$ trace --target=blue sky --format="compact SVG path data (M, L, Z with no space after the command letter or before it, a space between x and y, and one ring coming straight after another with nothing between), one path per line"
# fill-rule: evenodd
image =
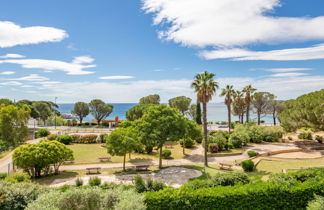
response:
M320 0L218 0L173 0L111 0L107 1L97 0L61 0L51 1L31 0L27 1L3 0L0 9L0 96L12 99L52 100L57 96L59 103L82 101L88 101L94 98L100 98L108 102L135 102L144 95L158 93L164 102L173 96L184 95L194 98L194 94L190 87L190 82L195 74L205 70L216 73L221 88L232 83L237 90L250 83L259 90L273 92L281 99L289 99L324 87L324 72L322 68L324 63L324 2ZM216 95L213 102L222 101Z

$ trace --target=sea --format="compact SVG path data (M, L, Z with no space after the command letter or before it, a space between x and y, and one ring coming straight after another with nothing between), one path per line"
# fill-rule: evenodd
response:
M227 108L225 104L221 103L209 103L207 106L207 117L208 121L214 121L212 122L221 121L227 121ZM110 120L115 119L115 117L117 117L122 120L126 120L126 114L127 110L138 104L136 103L111 103L114 107L113 112L105 119ZM70 114L73 109L74 104L58 104L59 106L59 110L61 114ZM261 119L265 121L267 123L273 123L273 120L271 115L266 115L261 118ZM95 118L90 114L83 120L86 121L91 121ZM253 112L251 116L251 121L257 121L257 115ZM234 121L238 120L238 116L232 116L232 121Z

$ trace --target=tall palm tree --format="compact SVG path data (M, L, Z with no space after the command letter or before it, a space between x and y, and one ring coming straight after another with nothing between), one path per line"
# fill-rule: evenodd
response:
M195 91L197 94L197 99L199 103L202 103L203 107L203 121L204 141L204 165L208 167L207 152L207 146L208 148L207 141L207 104L212 98L218 88L218 84L214 79L215 75L216 74L205 71L204 73L198 74L194 77L194 81L192 82L191 87L195 89Z
M242 123L243 123L245 111L246 111L246 107L245 100L243 96L244 96L242 91L237 90L237 91L234 92L234 99L233 110L235 114L239 116L239 122Z
M253 92L257 90L251 86L253 85L249 85L245 87L244 87L243 91L245 94L246 111L246 122L249 122L250 106L250 105L252 101L253 96L252 95Z
M228 128L230 133L231 127L231 104L232 106L234 92L233 85L227 85L226 88L223 88L221 93L220 96L225 96L225 103L227 107L228 113Z

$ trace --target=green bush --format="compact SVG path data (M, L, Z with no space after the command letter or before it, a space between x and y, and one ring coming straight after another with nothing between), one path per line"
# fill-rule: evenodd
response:
M232 133L229 138L229 142L233 145L234 148L242 148L242 145L246 145L249 141L249 137L247 133L245 132L240 131L236 132L236 131Z
M254 162L251 160L245 160L241 162L241 165L244 171L246 172L250 172L254 170Z
M10 175L6 177L5 181L13 183L28 182L32 181L31 180L31 179L30 175L24 172L15 172L14 174L10 174Z
M312 133L307 131L303 132L302 131L299 135L298 133L298 137L299 139L312 140Z
M0 173L0 180L2 180L6 178L8 176L7 173Z
M162 153L163 158L167 159L171 157L172 152L169 150L163 150Z
M75 181L75 185L78 186L82 186L83 184L83 180L81 178L77 178Z
M47 129L38 129L37 133L37 137L45 137L49 135L50 135L50 131Z
M95 134L88 134L86 135L72 135L73 139L73 143L86 144L98 143L99 142L104 143L105 141L105 139L104 135L101 137ZM103 137L104 139L101 138Z
M319 135L316 135L315 140L319 143L323 143L324 139L324 137Z
M258 155L258 152L250 150L250 151L247 152L248 156L250 157L254 157Z
M135 178L135 188L138 193L140 193L150 191L157 191L161 190L165 187L164 183L157 180L152 180L151 178L147 178L145 181L140 175L137 175Z
M185 139L181 139L180 142L179 142L182 147L188 148L192 148L194 146L195 142L195 141L190 138L183 138Z
M57 139L57 141L66 145L70 145L68 144L72 143L73 139L73 137L69 135L62 135L58 137L57 137L56 141Z
M157 192L149 192L145 193L147 206L148 210L171 209L175 209L179 210L186 209L260 209L265 210L280 209L284 210L297 209L301 209L306 207L308 202L314 198L314 194L318 194L323 195L324 180L319 181L313 181L301 183L295 186L289 187L285 185L281 185L272 183L260 182L245 185L227 186L223 186L207 188L203 188L195 190L182 188L178 189L172 189L168 188Z
M107 138L108 134L100 134L99 137L99 142L102 143L106 143L106 136Z
M100 186L101 184L101 179L99 177L95 176L96 177L90 177L89 181L89 185L92 186Z
M310 201L307 206L307 210L323 210L324 208L324 197L320 196L318 196L316 195L314 200Z
M109 122L104 122L106 121L102 122L102 126L107 127L109 127Z
M141 193L146 191L146 188L145 183L143 179L140 175L137 175L135 178L135 188L138 193Z
M50 140L56 140L58 136L57 134L51 134L47 136L47 139Z
M212 153L217 153L218 151L218 144L214 143L210 143L208 146L208 151Z
M0 139L0 153L8 150L10 146L8 143L8 142L5 141Z

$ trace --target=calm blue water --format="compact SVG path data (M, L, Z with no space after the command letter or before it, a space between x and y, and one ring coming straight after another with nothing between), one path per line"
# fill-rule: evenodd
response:
M227 109L225 105L221 103L215 103L213 104L208 104L207 111L208 117L207 115L208 121L227 121ZM126 120L126 111L136 105L136 103L112 103L114 106L113 112L109 115L107 119L113 119L117 116L122 120ZM70 114L73 108L74 104L59 104L59 111L63 114ZM269 123L273 123L272 116L269 115L262 118L265 122ZM93 120L93 118L91 114L90 114L83 120L85 121L89 121ZM252 114L251 119L256 121L257 118L255 114ZM238 120L238 117L234 116L232 118L233 122L234 121Z

